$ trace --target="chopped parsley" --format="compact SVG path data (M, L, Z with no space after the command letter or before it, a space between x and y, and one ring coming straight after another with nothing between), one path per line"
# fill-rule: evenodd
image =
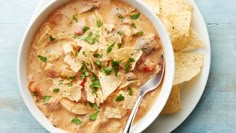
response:
M82 124L81 120L76 117L72 119L71 122L72 123L76 124L77 125L81 125Z
M74 80L76 77L77 76L73 76L69 77L70 80Z
M98 112L100 111L100 109L96 103L90 103L88 104Z
M59 92L60 89L58 88L56 88L52 91L55 92Z
M131 97L133 94L133 92L131 88L129 86L128 88L127 91L128 89L128 93Z
M107 67L103 69L105 70L104 71L106 75L110 75L112 71L112 67Z
M53 92L59 92L61 90L59 88L55 88L54 90L53 88Z
M96 93L97 91L97 89L101 88L100 82L99 81L94 74L91 78L92 82L93 83L89 86L92 88L93 88L93 93Z
M95 121L97 118L99 112L97 112L95 113L91 115L90 115L89 119L93 121Z
M118 14L117 17L121 19L125 19L123 18L125 17L120 14Z
M145 34L144 33L143 31L139 31L141 32L137 32L139 33L137 34L141 36Z
M119 66L119 65L121 61L113 61L112 64L112 66L114 69L115 76L118 76Z
M46 57L39 55L38 56L38 57L41 61L45 63L46 61L47 63L47 57Z
M88 36L84 39L85 41L91 44L94 44L95 42L95 40L93 38L93 33L91 31Z
M120 31L117 33L121 36L125 35L124 34L124 32Z
M90 44L94 44L95 42L99 42L99 40L98 40L100 36L101 35L97 34L95 35L97 36L93 37L93 33L91 31L86 37L84 36L79 36L79 38L89 43Z
M33 92L33 95L37 97L38 97L38 92Z
M95 42L99 42L99 39L100 35L99 34L95 34L97 35L93 38Z
M100 54L94 54L93 56L96 58L101 58L103 56Z
M137 29L137 27L135 23L133 23L131 24L132 28Z
M51 98L51 96L43 96L43 102L44 104L50 100Z
M107 48L107 53L110 53L115 45L115 42Z
M83 63L83 65L81 69L82 75L81 74L80 79L84 79L85 77L89 76L89 72L87 70L85 63Z
M96 76L93 74L91 77L92 82L93 81L96 80Z
M118 48L121 48L123 44L121 43L119 43L118 46Z
M95 61L97 62L95 62L99 69L100 68L102 67L101 61L97 60Z
M73 20L76 22L78 22L77 14L73 15Z
M133 62L135 62L134 58L129 58L129 59L125 66L125 72L128 73L130 69L130 64Z
M97 91L97 89L101 88L101 87L100 83L98 79L95 80L91 82L93 83L89 86L92 88L93 88L93 93L96 93Z
M97 27L100 28L103 24L101 20L98 20L97 23Z
M84 33L90 29L88 26L84 26L82 30L83 30Z
M58 86L59 84L59 86L63 84L62 80L61 82L60 80Z
M55 41L57 39L52 36L51 36L49 37L50 41Z
M120 94L116 99L116 102L122 102L120 101L124 100L125 97L124 96Z
M73 83L71 82L67 85L70 87L74 86L73 85Z
M138 13L136 14L134 14L129 17L133 20L137 20L140 16L142 14Z

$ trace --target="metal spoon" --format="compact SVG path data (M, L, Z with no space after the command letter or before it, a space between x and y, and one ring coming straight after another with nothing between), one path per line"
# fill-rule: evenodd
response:
M157 73L156 73L151 77L149 81L147 81L144 85L140 87L140 91L141 90L137 100L131 113L127 122L124 130L123 133L129 133L134 119L136 114L138 110L138 108L142 100L142 99L146 93L151 91L158 87L160 85L165 73L164 63L163 63L159 66L161 66L161 70Z

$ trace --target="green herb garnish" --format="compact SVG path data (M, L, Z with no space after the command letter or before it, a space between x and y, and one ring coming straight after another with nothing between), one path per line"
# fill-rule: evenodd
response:
M133 20L137 20L140 16L142 14L138 13L133 15L132 15L129 17Z
M74 80L76 77L77 76L73 76L69 77L70 80Z
M125 72L128 73L130 69L130 64L133 62L135 62L134 58L129 58L129 59L125 66Z
M97 91L97 89L101 88L101 86L99 80L95 79L97 80L94 80L90 86L92 89L93 87L93 93L96 93Z
M38 92L33 92L33 95L37 97L38 97Z
M60 89L58 88L56 88L52 91L55 92L59 92Z
M67 85L70 87L74 86L73 85L73 83L71 82Z
M76 22L78 22L77 14L73 15L73 20Z
M118 48L121 48L123 44L121 43L119 43L118 46Z
M83 30L84 33L90 29L88 26L84 26L82 30Z
M115 42L107 48L107 53L110 53L115 45Z
M112 66L114 69L115 76L118 76L119 66L119 65L121 61L113 61L112 64Z
M94 44L95 42L95 40L93 38L93 33L91 31L88 36L84 39L85 41L91 44Z
M103 69L105 70L104 71L106 75L110 75L112 71L112 67L107 67Z
M124 32L120 31L117 33L121 36L125 35L124 34Z
M141 36L145 34L144 33L143 31L139 31L141 32L137 32L139 33L137 34Z
M101 59L102 55L100 54L95 54L93 55L95 58L99 58L100 57Z
M102 66L101 61L97 60L95 61L97 62L95 62L98 67L101 68Z
M72 119L71 122L72 123L76 124L77 125L81 125L82 124L81 120L76 117Z
M97 89L101 88L100 82L99 81L95 75L92 75L91 79L92 81L92 85L91 83L90 87L93 88L93 93L96 93L97 91Z
M116 99L116 102L120 102L120 101L124 100L124 96L120 94Z
M46 57L39 55L38 56L38 57L41 61L45 63L46 61L47 63L47 57Z
M88 104L98 112L100 111L100 109L96 103L90 103Z
M43 96L43 102L44 104L50 100L51 98L51 96Z
M91 115L90 114L90 118L89 116L90 120L95 121L97 118L99 112L97 112Z
M50 41L53 41L57 39L52 36L49 37Z
M127 91L128 89L128 93L131 97L133 94L133 92L131 88L129 86L128 88Z
M97 27L100 28L103 24L100 19L99 21L98 19L97 23Z
M89 76L89 72L87 71L86 64L84 62L83 65L81 69L82 75L81 74L80 79L84 79L85 77Z
M132 28L137 29L137 28L136 24L133 23L131 24Z
M123 18L125 17L120 14L118 14L117 17L121 19L125 19Z

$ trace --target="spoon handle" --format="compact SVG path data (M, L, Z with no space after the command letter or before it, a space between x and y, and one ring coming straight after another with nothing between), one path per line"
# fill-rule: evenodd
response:
M137 100L131 113L127 122L124 130L123 133L130 133L130 130L132 126L133 121L138 110L138 108L142 100L143 96L144 95L139 95L138 99Z

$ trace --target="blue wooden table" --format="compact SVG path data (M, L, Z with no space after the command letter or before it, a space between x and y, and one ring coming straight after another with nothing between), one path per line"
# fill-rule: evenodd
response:
M194 111L182 125L173 132L179 133L202 133L206 132L221 133L236 133L236 0L195 0L201 11L206 21L210 36L212 49L212 62L210 75L206 89L200 102ZM31 116L22 99L17 84L16 69L17 55L20 42L32 15L40 0L0 0L0 78L0 133L42 133L47 132L43 127L39 125L35 119Z

